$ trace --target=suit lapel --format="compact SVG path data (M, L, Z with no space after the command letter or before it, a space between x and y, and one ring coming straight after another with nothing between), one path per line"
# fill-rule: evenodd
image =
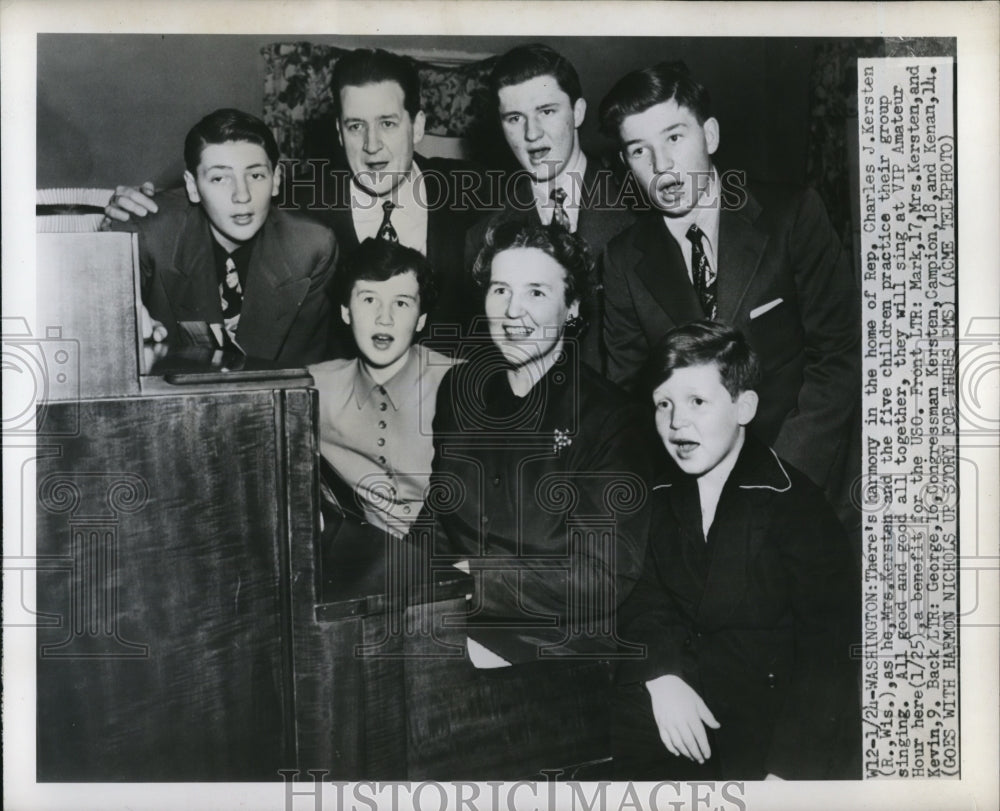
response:
M202 321L212 323L222 323L222 314L213 247L214 241L207 218L199 206L192 206L186 214L183 225L176 237L171 265L163 279L163 287L171 302L171 308L177 321Z
M717 318L728 323L734 323L736 314L757 271L768 240L767 235L753 226L761 211L760 205L749 194L746 202L739 210L729 210L724 207L720 212L717 291L718 301Z
M439 273L451 263L443 255L443 247L448 244L448 240L459 241L454 234L449 235L448 209L445 205L428 206L427 214L426 255L431 267ZM436 172L424 172L424 192L428 201L440 201L450 199L446 194L447 190L441 187L441 174Z
M709 533L711 547L711 560L703 594L697 613L698 622L714 624L727 620L742 600L747 586L747 571L751 548L759 544L765 525L762 518L767 512L753 509L752 499L728 481L718 503L714 521Z
M688 277L686 266L680 249L657 214L644 217L635 235L634 244L640 255L635 267L636 274L648 289L652 296L675 325L684 323L704 317L702 309Z
M750 566L767 538L772 512L770 503L775 492L784 492L791 484L786 472L769 448L748 435L736 463L724 487L709 534L712 547L712 557L703 597L697 613L700 620L713 623L723 622L732 616L745 593L750 577Z
M273 210L259 234L251 256L243 307L236 339L249 356L273 360L278 354L290 327L308 291L310 282L308 276L295 277L285 258L299 256L296 246L285 244L280 223L281 213Z

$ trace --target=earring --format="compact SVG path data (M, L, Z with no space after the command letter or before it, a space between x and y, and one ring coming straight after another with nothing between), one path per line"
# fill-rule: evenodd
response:
M571 334L575 334L580 331L585 323L583 318L577 314L569 317L565 322L564 329Z

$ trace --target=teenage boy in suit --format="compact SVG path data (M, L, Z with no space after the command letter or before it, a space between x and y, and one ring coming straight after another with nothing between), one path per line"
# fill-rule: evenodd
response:
M614 735L616 774L620 779L847 779L859 776L860 716L856 668L849 652L859 629L859 596L846 535L818 487L746 430L758 408L759 363L740 332L714 321L697 321L673 330L654 353L651 372L657 431L675 466L652 489L651 531L643 575L621 609L623 638L646 645L646 659L621 661L618 675L620 703Z
M318 167L311 163L301 176L287 178L281 206L295 208L333 229L344 256L369 237L393 239L424 254L433 268L439 297L427 334L438 324L464 329L479 311L479 296L463 267L465 231L479 214L470 204L475 196L462 197L481 183L481 172L465 161L415 156L415 149L424 136L425 115L421 108L419 75L412 61L384 50L358 49L341 56L335 64L331 81L336 119L336 137L343 148L348 167L335 160ZM156 210L149 183L138 189L119 187L105 211L109 218L124 219ZM354 357L358 353L347 330L335 324L328 357Z
M746 186L721 177L711 161L720 141L720 125L711 113L708 93L680 63L663 63L630 73L617 82L601 104L601 126L606 135L619 139L623 158L653 206L628 229L610 241L604 257L605 291L604 333L610 379L631 387L639 377L652 347L669 329L707 316L740 328L761 360L763 371L755 429L759 436L840 502L852 423L860 404L859 298L848 258L817 194L812 190L766 185Z
M611 171L588 159L581 149L579 133L587 108L577 72L570 62L547 45L531 44L516 47L501 56L491 72L490 83L503 135L522 170L507 184L503 210L470 227L466 240L466 260L469 267L483 244L486 232L500 219L520 215L547 225L554 222L584 240L598 258L609 239L632 223L634 216L620 201L620 189ZM601 319L601 272L599 266L595 300L590 303L592 327L580 338L584 361L603 372L604 364L600 343Z
M154 337L180 339L180 321L207 324L218 346L236 345L244 354L286 366L304 365L325 357L330 317L329 286L337 256L337 242L330 229L270 206L282 180L277 145L269 128L260 120L236 109L220 109L203 118L189 132L185 141L185 188L157 196L157 211L118 228L139 233L142 300L156 326Z

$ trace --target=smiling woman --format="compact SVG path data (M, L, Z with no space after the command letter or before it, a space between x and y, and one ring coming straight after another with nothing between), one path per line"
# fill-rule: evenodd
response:
M606 718L593 708L606 707L611 668L600 670L616 649L615 610L636 579L642 561L646 479L651 467L652 428L650 415L581 361L568 326L590 291L591 259L581 240L561 229L515 219L491 229L476 264L476 277L484 289L491 337L470 353L469 362L446 373L439 389L433 428L434 460L426 504L432 507L435 559L465 561L477 581L475 604L467 619L467 659L452 663L427 690L449 695L425 696L427 706L469 706L467 731L450 726L450 735L484 734L491 740L551 740L542 730L566 729L567 718L577 714L565 704L580 699L578 676L571 669L581 655L600 673L584 703L595 740L606 737ZM581 745L572 752L523 750L517 765L522 774L603 754L599 742L592 751ZM540 692L563 694L549 705L525 710L524 702ZM484 687L476 681L484 669L490 669L489 697L471 698ZM512 769L509 752L497 768ZM447 505L434 493L452 492ZM473 691L463 703L462 690Z

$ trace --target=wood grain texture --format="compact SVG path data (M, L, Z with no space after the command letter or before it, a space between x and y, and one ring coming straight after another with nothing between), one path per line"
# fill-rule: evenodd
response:
M278 780L277 767L294 763L294 728L289 727L289 629L282 601L282 543L288 543L287 501L279 495L282 483L279 431L283 431L282 393L266 391L50 404L50 420L79 418L81 433L61 441L61 456L39 461L38 551L64 559L72 569L38 574L39 609L66 618L62 629L39 629L37 719L39 780Z

